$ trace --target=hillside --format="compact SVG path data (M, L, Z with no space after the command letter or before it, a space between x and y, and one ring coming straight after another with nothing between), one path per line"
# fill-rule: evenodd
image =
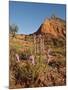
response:
M66 32L66 28L65 21L57 17L53 16L52 17L45 20L40 27L35 33L36 34L48 34L54 36L55 38L59 38L60 37L65 38Z
M51 17L46 19L41 25L37 31L29 35L20 34L16 34L15 37L9 37L9 43L10 51L9 49L10 65L9 67L10 71L10 80L9 78L10 84L10 88L20 88L37 87L42 87L47 86L45 87L52 86L61 86L66 85L66 22L58 17L53 16ZM32 57L31 59L29 58Z

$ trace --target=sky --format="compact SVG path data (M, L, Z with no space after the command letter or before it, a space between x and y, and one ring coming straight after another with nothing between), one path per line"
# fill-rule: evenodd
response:
M45 20L47 19L45 18L50 18L53 14L62 19L65 20L66 16L66 5L62 4L53 4L41 3L37 3L25 2L21 1L23 2L15 1L9 1L9 23L10 25L14 24L18 26L19 30L18 31L19 34L30 34L36 31L37 31L40 26L44 21Z

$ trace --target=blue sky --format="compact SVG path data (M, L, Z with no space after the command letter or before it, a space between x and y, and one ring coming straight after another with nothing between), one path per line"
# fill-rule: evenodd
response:
M52 14L54 14L59 17L65 20L66 12L65 14L66 8L66 6L65 5L57 4L53 4L39 3L32 3L28 2L30 3L22 2L14 1L10 1L9 4L9 23L12 24L16 24L19 28L19 29L18 33L25 34L30 34L36 31L46 18L51 17Z

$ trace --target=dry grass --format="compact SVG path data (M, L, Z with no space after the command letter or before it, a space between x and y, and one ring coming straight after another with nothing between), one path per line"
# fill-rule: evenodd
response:
M11 37L10 42L10 68L9 66L10 71L9 78L10 78L9 82L10 84L10 88L20 88L35 87L41 87L48 86L46 87L51 86L57 86L61 85L61 86L66 84L66 65L65 54L65 50L64 46L62 47L57 47L51 46L54 54L55 54L56 62L52 62L49 66L49 63L48 65L45 58L45 61L43 57L46 55L44 54L45 55L40 54L36 54L35 59L35 64L33 67L32 63L31 63L27 60L23 61L25 60L22 60L19 62L16 61L15 55L17 52L20 56L21 53L25 53L26 55L31 54L31 51L35 56L34 51L34 47L33 42L26 40L28 41L22 40L21 41L22 35L19 39L19 35L18 37L13 39Z

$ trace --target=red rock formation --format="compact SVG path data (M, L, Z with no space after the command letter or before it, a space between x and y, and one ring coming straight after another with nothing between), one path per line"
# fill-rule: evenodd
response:
M37 31L37 32L34 33L37 34L43 34L41 33L46 34L48 34L53 36L57 38L57 37L61 37L65 38L66 32L66 30L65 21L59 18L55 17L48 19L46 19Z

